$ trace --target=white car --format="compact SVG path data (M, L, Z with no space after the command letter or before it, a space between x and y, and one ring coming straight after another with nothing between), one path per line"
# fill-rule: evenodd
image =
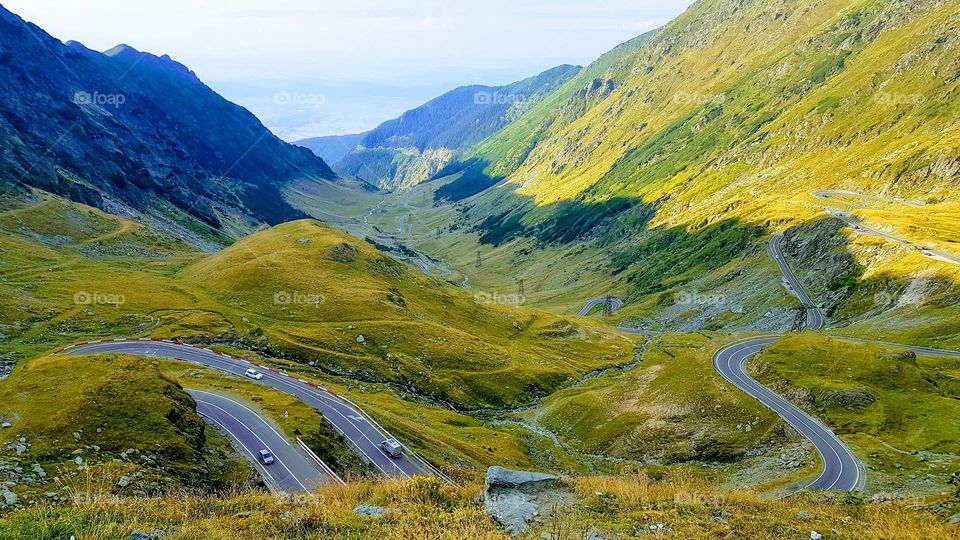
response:
M271 453L267 449L263 449L259 451L259 457L262 462L266 465L270 465L270 464L274 463L275 459Z
M251 368L251 369L246 370L245 375L247 377L254 380L259 380L263 379L264 375L256 370Z
M395 439L391 438L383 441L380 445L381 449L391 458L396 459L402 457L402 452L403 446Z

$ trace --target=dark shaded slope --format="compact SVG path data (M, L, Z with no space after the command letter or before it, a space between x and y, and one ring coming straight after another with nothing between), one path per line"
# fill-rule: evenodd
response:
M102 54L74 42L63 43L0 7L0 184L37 186L100 207L104 197L117 199L137 208L146 208L153 197L164 199L213 226L219 226L223 215L241 213L269 224L301 216L281 198L278 186L288 181L306 178L335 178L329 167L307 150L284 143L267 130L249 111L224 99L201 82L193 72L166 56L159 57L122 45Z

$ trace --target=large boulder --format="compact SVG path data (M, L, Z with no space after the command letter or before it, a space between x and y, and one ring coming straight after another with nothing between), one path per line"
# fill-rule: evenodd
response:
M563 485L559 477L540 473L510 470L500 467L490 467L486 476L487 490L485 496L485 510L498 525L514 536L525 532L538 517L545 512L569 505L573 500L573 495Z

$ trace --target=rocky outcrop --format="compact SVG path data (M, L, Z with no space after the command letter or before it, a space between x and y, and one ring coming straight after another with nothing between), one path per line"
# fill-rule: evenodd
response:
M569 505L573 500L573 495L562 483L559 477L541 473L511 470L496 466L489 468L486 477L487 489L484 502L486 512L500 526L509 533L515 536L524 532L544 513Z

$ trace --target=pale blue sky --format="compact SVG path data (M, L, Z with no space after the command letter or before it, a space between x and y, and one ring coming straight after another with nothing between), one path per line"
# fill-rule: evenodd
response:
M120 43L158 54L166 53L196 71L203 80L226 97L251 109L272 129L285 139L363 131L456 86L468 84L501 84L521 79L562 63L585 64L620 43L668 21L689 6L693 0L607 0L603 2L563 0L489 0L485 1L415 0L271 0L168 0L164 1L96 0L69 3L61 0L1 0L4 6L63 40L74 39L101 51Z

